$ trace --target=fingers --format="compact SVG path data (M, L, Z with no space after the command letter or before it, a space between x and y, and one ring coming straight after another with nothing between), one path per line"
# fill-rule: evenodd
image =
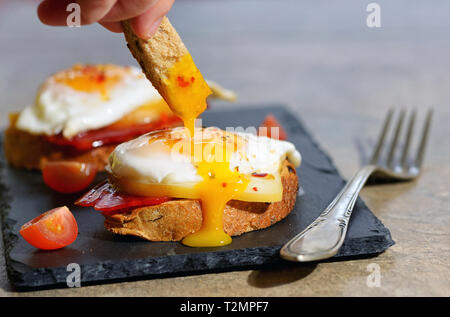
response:
M101 25L110 31L115 33L119 33L123 32L123 29L120 22L99 22L100 26Z
M120 21L129 19L132 27L137 36L144 39L148 39L157 31L162 19L170 10L175 0L78 0L76 1L80 6L81 24L89 24L98 22L107 29L113 32L122 32ZM69 13L67 10L67 6L76 0L43 0L38 7L38 18L45 24L55 26L60 26L67 25L67 17Z
M66 11L69 4L73 2L73 0L46 0L41 2L37 10L38 17L42 23L53 26L59 26L66 25L66 21L68 12Z
M159 0L154 6L150 7L147 11L140 15L132 19L131 19L130 23L133 30L137 36L143 39L147 39L155 34L160 24L163 17L168 13L172 6L175 0Z
M89 24L97 22L107 15L111 8L116 4L117 0L77 0L76 2L80 5L81 11L81 18L82 24Z
M140 15L147 11L151 7L155 5L159 0L118 0L110 10L101 20L101 22L115 22L129 19Z
M38 16L42 23L54 26L59 26L68 25L66 20L69 13L67 9L68 4L76 2L73 0L45 0L39 4L37 12ZM96 22L105 16L115 4L117 0L78 0L77 2L80 6L80 10L81 24L90 24Z

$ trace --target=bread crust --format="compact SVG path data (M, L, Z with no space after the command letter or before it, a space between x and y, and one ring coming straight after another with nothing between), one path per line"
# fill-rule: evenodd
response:
M150 241L178 241L200 229L202 222L201 204L198 200L180 199L163 203L159 205L137 208L126 213L107 216L106 214L104 224L106 229L116 234L137 236ZM271 203L248 202L233 200L228 202L224 211L224 231L231 236L237 236L250 231L266 228L285 218L292 210L296 200L298 189L298 180L294 166L286 160L283 164L281 174L283 189L282 201Z
M186 47L167 17L164 17L156 33L149 40L143 40L136 36L131 27L129 21L123 21L122 24L127 45L133 56L137 60L146 76L162 96L165 97L165 91L163 88L164 84L163 80L167 78L168 71L180 58L189 53Z

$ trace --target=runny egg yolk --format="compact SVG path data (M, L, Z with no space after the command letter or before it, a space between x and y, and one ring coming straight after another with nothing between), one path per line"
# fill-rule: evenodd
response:
M67 71L59 73L54 77L55 82L63 84L75 90L87 93L99 93L104 101L108 99L108 92L122 79L125 74L122 70L117 69L110 65L81 65L77 64Z
M230 148L227 144L226 137L222 132L210 135L206 138L200 137L202 157L198 159L194 148L198 148L198 139L195 133L195 120L207 107L206 99L212 92L202 75L194 63L192 56L188 53L175 62L170 69L158 90L174 114L181 118L189 133L182 137L183 141L188 141L188 147L194 150L190 156L197 171L203 180L194 186L191 194L200 200L202 209L202 225L199 231L189 235L182 240L183 244L194 247L203 247L222 246L231 243L231 237L224 232L223 225L223 216L226 203L234 197L246 190L250 178L230 169L231 154L236 150L234 146ZM170 140L167 134L162 133L155 138L150 139L149 142L162 142L171 149L176 144L174 140Z
M226 203L238 194L246 189L249 181L245 176L230 170L230 156L229 148L225 146L225 151L221 151L223 155L218 155L215 151L211 151L196 164L198 174L204 179L194 188L201 202L203 219L201 230L186 237L181 241L186 245L196 247L221 246L231 243L231 237L224 232L223 225L223 214ZM206 99L212 92L202 75L194 63L190 54L188 53L175 63L169 70L162 89L160 92L173 112L182 119L191 136L191 146L195 141L195 120L207 107ZM217 148L219 138L212 138L202 141L202 153L207 148ZM195 152L192 157L195 158Z
M182 119L186 128L187 128L193 136L194 132L195 120L207 107L206 99L212 92L202 75L196 66L189 52L181 58L169 69L167 77L162 88L161 94L166 101L173 112Z
M204 180L199 182L194 189L200 199L202 210L202 225L200 230L184 238L181 242L187 246L198 247L206 247L223 246L231 243L231 237L224 232L223 223L224 210L227 202L246 190L248 184L250 180L249 176L241 174L237 170L232 171L230 168L230 162L231 154L238 149L235 142L231 141L231 147L229 141L224 139L213 138L202 140L201 146L203 158L197 163L197 172ZM195 151L192 157L195 164ZM191 139L193 143L196 139Z
M148 142L155 145L154 150L158 149L160 141L173 151L189 157L196 169L202 180L192 188L191 196L200 200L202 211L202 225L200 230L184 238L181 242L187 246L198 247L205 247L222 246L231 243L231 237L224 232L223 223L224 210L227 202L245 191L250 181L250 176L242 174L235 170L230 169L230 160L233 153L241 151L244 143L238 136L216 129L196 129L196 134L192 137L185 135L174 137L169 130L155 132Z
M206 247L223 246L231 243L232 240L230 236L224 232L223 223L224 210L227 202L246 189L249 182L249 178L236 172L231 171L229 167L229 162L203 162L199 164L198 172L204 180L196 186L201 201L203 222L200 230L184 238L181 242L187 246L198 247Z
M283 190L280 173L276 171L278 160L282 160L289 151L275 144L261 149L269 162L254 161L259 147L258 139L249 138L249 135L228 132L215 128L196 129L192 138L186 128L176 128L154 131L118 146L110 157L108 169L110 183L119 190L125 193L136 196L167 197L198 200L201 206L202 218L202 225L196 228L197 232L193 232L182 241L185 245L199 247L221 246L230 243L231 239L223 232L228 230L223 224L226 219L227 201L234 200L265 203L281 201ZM266 169L268 173L258 172Z

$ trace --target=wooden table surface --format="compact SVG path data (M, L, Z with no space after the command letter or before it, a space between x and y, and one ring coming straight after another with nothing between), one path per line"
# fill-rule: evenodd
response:
M236 91L239 96L239 104L251 107L272 102L282 102L304 121L322 146L331 156L343 176L348 179L367 156L389 107L418 108L419 118L423 117L426 107L433 107L435 112L423 175L416 182L366 187L361 194L368 206L389 229L396 244L381 255L371 258L295 266L284 268L219 273L83 287L79 289L64 289L19 293L11 289L5 270L4 258L0 256L0 296L303 296L450 296L450 238L450 20L450 2L442 0L429 4L423 1L377 1L381 9L381 28L369 28L366 24L368 1L290 1L246 0L236 1L200 0L178 0L169 16L181 35L204 75ZM8 112L19 109L32 102L38 85L50 74L75 62L135 64L121 34L112 34L96 25L79 28L53 28L40 24L35 13L36 1L0 1L0 127L5 128ZM367 282L372 266L380 267L380 283L378 288ZM231 107L224 103L214 103L215 108Z

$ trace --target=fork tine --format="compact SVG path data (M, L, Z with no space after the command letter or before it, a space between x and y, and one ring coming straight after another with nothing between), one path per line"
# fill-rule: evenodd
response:
M408 153L411 141L412 132L414 127L415 120L416 114L416 110L414 110L410 117L407 134L406 138L406 142L405 142L401 160L403 168L406 169L407 169L408 159Z
M405 115L405 110L402 110L398 119L393 140L392 141L387 161L387 166L391 167L392 168L393 166L395 151L398 140L403 123Z
M390 109L385 119L382 131L379 137L370 161L370 164L377 164L378 161L380 156L381 150L383 146L384 140L385 139L388 128L389 128L393 113L393 109Z
M433 113L433 109L429 109L427 113L426 121L423 129L422 136L419 147L417 153L416 159L414 165L417 169L420 169L422 165L427 141L429 136L430 127Z

